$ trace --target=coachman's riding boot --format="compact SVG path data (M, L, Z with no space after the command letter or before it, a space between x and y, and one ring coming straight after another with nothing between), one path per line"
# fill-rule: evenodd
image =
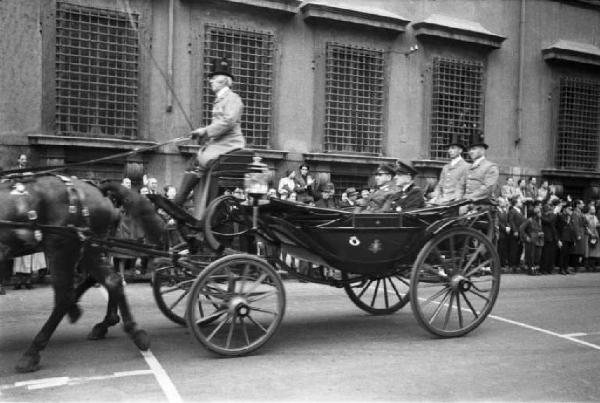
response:
M183 206L187 199L189 195L194 188L199 182L202 176L195 172L186 171L183 176L174 201L175 205Z

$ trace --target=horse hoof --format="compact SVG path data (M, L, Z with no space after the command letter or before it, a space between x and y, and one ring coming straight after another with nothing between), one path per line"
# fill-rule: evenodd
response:
M16 371L22 373L32 372L36 371L40 369L40 364L39 366L40 359L39 355L37 356L23 355L15 367Z
M82 312L80 308L77 304L73 304L69 309L67 313L69 318L70 323L74 323L78 321L82 314Z
M87 335L88 340L97 340L104 339L106 335L108 330L107 327L102 324L97 324L92 328L91 332Z
M142 330L137 330L133 333L132 338L134 342L138 348L139 349L143 351L147 351L150 347L150 340L149 336L146 331Z

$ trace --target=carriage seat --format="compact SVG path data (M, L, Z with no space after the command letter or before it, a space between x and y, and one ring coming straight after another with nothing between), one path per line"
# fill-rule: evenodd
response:
M245 173L248 172L248 166L253 160L254 152L246 149L238 149L227 153L220 156L216 162L211 166L209 174L214 185L218 188L239 187L243 187L243 182Z

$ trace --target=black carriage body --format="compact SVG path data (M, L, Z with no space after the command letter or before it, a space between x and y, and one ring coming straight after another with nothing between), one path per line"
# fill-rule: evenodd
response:
M402 266L410 268L422 246L430 235L429 228L449 216L456 216L456 213L437 209L414 213L355 213L346 211L318 208L292 202L272 199L269 204L260 207L260 228L266 228L268 235L278 242L283 251L307 261L332 267L348 273L363 274L377 274L396 271Z

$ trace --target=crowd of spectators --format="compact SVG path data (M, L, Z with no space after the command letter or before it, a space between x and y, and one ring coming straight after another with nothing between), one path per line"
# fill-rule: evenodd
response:
M501 188L500 196L498 200L498 250L504 272L522 272L530 275L551 274L555 272L565 275L574 274L579 271L599 271L600 248L598 244L599 226L598 207L600 207L600 200L593 200L586 203L581 199L574 200L567 194L563 199L557 195L554 187L544 180L538 188L535 177L520 180L515 184L514 178L509 177Z

